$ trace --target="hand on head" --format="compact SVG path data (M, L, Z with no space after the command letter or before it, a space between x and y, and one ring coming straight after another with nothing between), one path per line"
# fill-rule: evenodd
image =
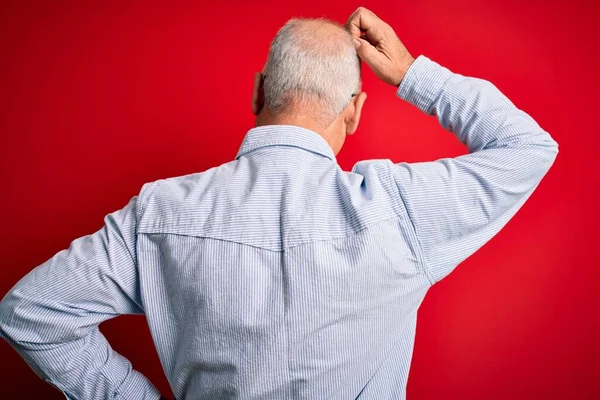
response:
M371 69L380 79L387 83L395 86L399 85L414 59L394 32L393 28L371 11L360 6L349 18L346 25L352 35L355 47L359 56Z

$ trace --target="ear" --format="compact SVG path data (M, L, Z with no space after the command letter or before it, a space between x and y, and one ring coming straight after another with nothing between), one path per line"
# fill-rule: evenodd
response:
M353 98L349 105L345 119L346 129L346 134L351 135L355 133L358 127L361 115L362 108L367 97L367 95L365 92L361 92Z
M262 109L264 105L264 88L263 90L264 78L261 72L256 72L254 76L254 85L252 97L252 111L254 115L258 115Z

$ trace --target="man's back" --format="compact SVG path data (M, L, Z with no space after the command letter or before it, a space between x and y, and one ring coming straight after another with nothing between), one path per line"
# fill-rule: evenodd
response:
M313 131L291 126L256 127L248 133L236 160L198 174L162 180L146 186L139 199L144 208L139 218L138 246L141 292L149 324L175 393L189 393L206 399L229 395L245 398L355 398L383 365L404 365L387 385L399 397L405 386L413 342L416 312L429 284L416 255L416 239L385 162L361 162L352 173L342 171L327 143Z

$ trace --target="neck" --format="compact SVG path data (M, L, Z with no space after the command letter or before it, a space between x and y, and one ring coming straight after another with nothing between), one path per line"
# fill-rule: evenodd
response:
M274 114L264 107L256 118L255 126L272 125L291 125L305 128L317 133L325 139L335 152L334 141L328 129L323 127L319 122L307 116L307 114L283 113Z

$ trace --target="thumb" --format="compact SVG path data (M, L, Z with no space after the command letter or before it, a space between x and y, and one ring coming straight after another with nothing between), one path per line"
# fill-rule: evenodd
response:
M360 58L367 63L370 67L377 62L377 59L383 55L373 46L367 41L361 38L354 38L353 41L354 46Z

